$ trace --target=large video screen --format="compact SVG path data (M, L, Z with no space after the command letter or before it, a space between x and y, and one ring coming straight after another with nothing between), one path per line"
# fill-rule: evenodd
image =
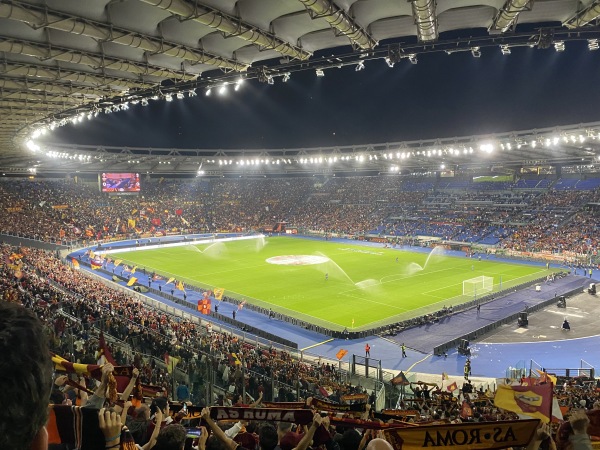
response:
M139 173L101 173L101 191L111 193L140 192L140 177Z

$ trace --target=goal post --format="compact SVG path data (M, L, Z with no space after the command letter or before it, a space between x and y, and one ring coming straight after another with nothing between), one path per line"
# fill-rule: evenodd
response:
M469 279L463 281L463 295L474 297L481 296L493 291L493 284L494 280L493 277L484 276L480 276Z

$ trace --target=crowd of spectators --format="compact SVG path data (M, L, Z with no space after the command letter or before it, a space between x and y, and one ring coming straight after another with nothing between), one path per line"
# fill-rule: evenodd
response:
M268 230L283 222L307 232L328 233L350 236L369 234L391 236L400 238L426 236L452 241L498 245L502 248L519 251L542 251L561 252L570 241L579 243L572 251L587 253L597 249L594 209L584 207L599 200L600 190L513 189L504 183L486 183L486 189L477 189L483 183L465 183L466 188L456 189L463 184L440 183L436 189L434 184L388 176L352 177L318 177L232 179L181 181L167 180L147 181L140 196L103 197L95 185L71 180L38 181L26 179L0 183L0 207L6 212L0 218L0 227L4 232L51 242L95 241L108 239L159 235L169 233Z
M142 368L140 364L144 355L161 359L167 354L181 359L180 369L189 374L199 397L202 383L209 375L206 369L207 358L224 388L232 395L247 392L255 398L262 393L266 400L291 401L293 397L321 396L325 391L333 399L349 393L356 393L357 388L342 381L339 372L327 363L310 364L298 362L285 352L240 341L236 336L225 333L208 332L206 327L194 322L172 317L163 312L154 310L132 297L88 276L63 263L50 252L29 248L23 250L19 272L21 277L16 287L11 284L12 270L7 265L3 268L4 296L6 300L19 301L35 311L52 325L54 348L76 362L91 363L95 352L94 341L90 339L93 327L104 330L107 334L126 344L130 350L126 352L121 349L115 352L116 359L121 362L135 360L142 372L143 381L163 387L170 392L173 380L156 364ZM1 245L0 250L3 260L15 253L15 249L7 245ZM245 362L243 374L237 361Z
M140 200L101 198L93 188L66 182L23 181L9 185L0 184L1 203L8 213L0 218L1 230L51 241L73 238L95 240L118 234L153 232L161 228L205 230L241 230L283 220L317 231L355 234L377 226L380 233L440 235L446 239L477 240L493 232L504 235L504 248L567 249L585 253L597 248L598 227L592 210L584 205L600 201L600 192L548 191L538 196L492 194L492 198L471 191L467 196L443 194L431 201L423 202L428 192L403 191L402 184L393 178L366 177L358 179L253 180L251 187L234 180L222 182L218 192L207 182L184 185L166 181L153 185ZM313 397L337 405L354 396L364 396L364 404L373 404L374 394L348 383L333 364L300 362L284 351L257 346L228 333L215 332L197 322L174 317L151 308L132 297L64 264L50 252L29 248L16 248L3 244L0 248L0 273L1 307L9 303L24 306L44 323L50 349L73 362L96 364L99 342L98 330L104 330L117 365L135 367L135 378L156 388L158 397L149 399L149 405L121 404L117 411L99 409L98 425L109 448L119 448L127 438L120 432L122 423L128 423L132 430L146 430L133 436L136 443L154 449L183 448L186 432L180 425L170 425L169 399L191 400L189 408L208 406L240 406L252 402L306 402ZM301 450L311 445L329 450L393 448L382 436L361 426L336 426L317 414L289 440L289 427L278 425L240 422L230 428L212 420L208 409L199 409L203 425L199 439L193 441L201 448L248 448L274 449L267 442ZM397 405L399 409L412 411L403 418L419 424L473 422L518 419L514 414L495 408L490 393L474 387L467 379L456 396L442 387L417 383ZM66 389L53 392L54 403L88 402L88 406L102 407L107 402L112 366L105 363L99 388L91 379L77 378L76 398ZM561 383L554 390L561 406L566 409L600 409L600 390L597 384L580 380ZM492 221L484 206L470 205L481 201L494 203L510 225L500 226ZM177 376L192 385L189 397L174 388ZM166 355L181 361L177 370L169 371L162 362ZM209 397L208 380L218 386L222 394ZM190 425L188 416L180 410L174 421ZM415 215L409 220L392 219L404 211ZM37 439L35 431L29 430L27 439ZM94 392L86 401L85 389ZM317 430L326 437L317 440Z

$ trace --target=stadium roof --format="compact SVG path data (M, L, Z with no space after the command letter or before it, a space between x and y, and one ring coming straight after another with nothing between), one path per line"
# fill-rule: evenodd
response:
M130 103L143 103L194 94L196 89L236 83L240 78L255 78L264 83L298 70L322 70L372 59L384 59L390 66L404 59L415 62L420 53L470 51L475 57L481 48L495 46L509 53L512 46L555 47L558 52L567 40L587 40L590 47L598 48L599 30L593 25L600 14L600 0L416 0L412 1L364 0L130 0L120 1L98 0L0 0L0 166L1 170L31 164L35 159L24 145L35 132L40 133L71 122L126 109ZM137 153L155 167L160 153L120 149L130 162ZM228 154L210 153L196 162L229 158ZM78 152L78 156L96 152L100 160L107 150L88 148ZM113 170L106 159L100 170ZM280 155L265 152L262 159ZM298 149L298 155L315 153ZM202 156L197 152L186 157Z

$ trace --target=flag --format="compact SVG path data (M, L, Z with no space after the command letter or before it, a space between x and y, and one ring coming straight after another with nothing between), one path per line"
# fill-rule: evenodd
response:
M552 409L552 414L553 422L557 422L557 421L561 424L564 419L559 403L557 398L553 396ZM553 420L556 419L558 420Z
M494 399L495 406L506 410L540 419L544 422L549 422L551 419L552 395L552 383L533 386L521 386L499 385Z
M236 353L231 353L231 357L233 358L233 361L235 365L240 365L242 364L241 361Z
M90 263L91 269L94 270L100 269L102 267L102 263L100 261L96 260L92 260Z
M182 281L178 281L176 284L176 289L183 291L185 291L184 287L184 283Z
M180 361L180 358L174 357L175 356L170 356L168 352L166 352L164 356L165 364L166 364L168 373L172 373L176 366Z
M133 275L135 272L137 268L137 266L135 266L131 269L130 273Z
M91 249L89 252L89 257L90 259L94 259L96 255L95 254Z
M79 269L80 267L78 260L74 258L72 258L72 262L73 266L75 269Z
M341 360L348 352L348 351L344 349L340 349L336 354L336 358L339 360Z
M458 387L456 382L453 382L453 383L446 387L449 392L454 392Z
M162 277L160 275L156 274L154 274L152 278L153 282L154 281L162 280Z
M392 385L396 386L398 385L405 386L410 384L410 383L404 373L401 371L399 374L394 377L391 381Z
M199 300L198 301L198 311L199 311L203 314L209 314L211 310L211 304L210 299L206 298Z
M224 289L222 288L215 288L214 291L214 295L215 299L221 301L224 293Z
M116 261L115 259L114 266L115 268L119 266L121 264L122 260L123 259L117 259Z
M322 386L318 388L319 393L323 396L326 397L328 397L333 394L333 390L331 387L327 386Z
M549 374L543 371L536 369L535 369L538 374L540 375L539 382L540 383L547 383L551 382L554 385L556 385L557 379L557 377Z
M473 412L471 406L469 405L467 401L463 401L461 409L460 416L463 419L468 419L468 418L473 416Z
M449 379L448 374L444 372L442 374L442 381L447 380Z
M131 277L128 282L127 285L127 286L131 286L135 284L137 280L137 278L133 277Z
M165 285L172 283L175 279L176 278L173 277L169 278L167 282L166 281Z

